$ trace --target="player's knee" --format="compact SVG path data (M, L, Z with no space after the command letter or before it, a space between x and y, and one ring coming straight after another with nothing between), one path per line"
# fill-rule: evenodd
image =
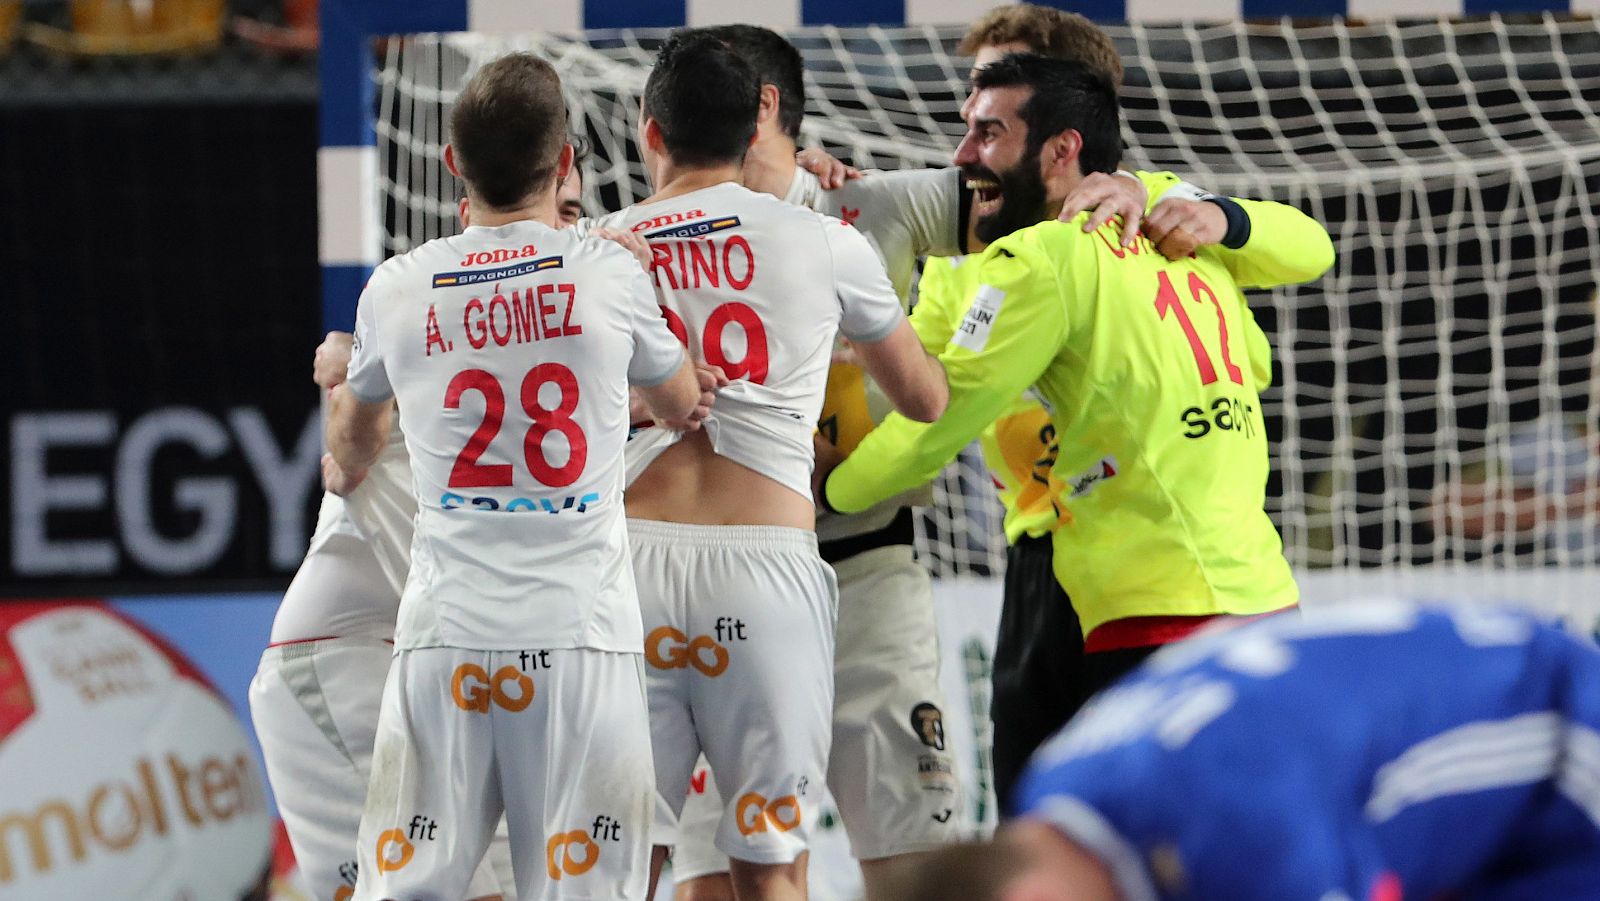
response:
M676 885L674 891L674 901L734 901L735 897L731 878L725 873L715 873L686 880Z

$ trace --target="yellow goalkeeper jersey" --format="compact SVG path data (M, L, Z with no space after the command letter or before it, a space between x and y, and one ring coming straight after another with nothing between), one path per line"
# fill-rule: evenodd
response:
M1031 390L1016 398L979 436L985 464L989 470L1004 508L1004 530L1009 544L1022 536L1043 537L1052 531L1065 512L1057 502L1061 487L1052 474L1057 452L1054 427L1050 415ZM966 304L978 287L979 256L927 259L918 287L918 302L910 321L930 354L940 355L965 314Z
M1061 487L1052 474L1057 452L1055 429L1048 412L1031 390L1013 402L979 437L984 459L1005 510L1004 530L1008 544L1025 535L1037 538L1050 534L1067 515L1058 500ZM929 258L924 265L911 322L928 353L940 355L959 325L977 285L978 257ZM1251 313L1245 309L1246 342L1253 380L1259 392L1271 384L1271 344ZM1160 202L1164 192L1180 182L1172 172L1135 172L1148 189L1150 209ZM845 450L853 449L867 429L855 433ZM1259 242L1250 255L1254 259L1268 242Z
M789 200L842 218L861 227L883 250L890 273L903 300L907 299L915 258L924 253L948 253L967 236L959 234L961 215L945 198L956 196L955 170L940 170L902 170L892 174L878 173L850 182L837 193L839 206L828 205L832 195L791 192ZM867 433L893 409L889 401L856 364L836 363L830 368L818 428L823 437L847 454L852 451ZM970 290L942 305L940 315L920 319L914 309L911 321L931 354L939 354L963 312ZM1148 191L1147 213L1169 191L1185 183L1173 172L1135 172ZM895 196L888 188L896 188L905 202L899 207L886 199ZM880 197L864 190L872 186L879 188ZM850 196L856 197L856 206L850 207Z
M1252 238L1265 234L1286 252L1263 260L1206 247L1194 258L1169 263L1142 237L1133 248L1120 248L1114 223L1086 235L1076 223L1045 222L1002 239L987 249L979 264L979 286L942 356L952 392L949 407L939 422L924 426L893 414L871 433L827 481L826 498L834 508L850 512L929 478L1032 385L1050 408L1059 448L1052 474L1059 487L1054 499L1067 516L1054 536L1054 570L1080 614L1086 634L1104 623L1125 617L1263 613L1296 603L1297 591L1276 531L1263 510L1268 458L1247 307L1238 285L1315 278L1333 262L1327 232L1292 207L1240 201L1252 218Z

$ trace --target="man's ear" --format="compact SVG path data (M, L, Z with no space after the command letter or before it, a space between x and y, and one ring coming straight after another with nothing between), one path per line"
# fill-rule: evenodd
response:
M565 181L571 172L575 161L575 149L570 142L563 145L563 148L558 157L554 182L558 189Z
M458 178L463 178L456 162L452 144L447 143L444 148L443 153L443 159L448 170L452 175Z
M760 92L757 121L758 127L774 120L779 116L781 100L778 88L774 85L768 84L762 84Z
M659 122L652 117L646 116L642 128L642 134L647 147L654 152L660 154L665 154L664 137Z
M1068 129L1047 140L1041 151L1042 174L1046 180L1077 171L1078 160L1083 148L1083 138L1080 132L1075 129Z

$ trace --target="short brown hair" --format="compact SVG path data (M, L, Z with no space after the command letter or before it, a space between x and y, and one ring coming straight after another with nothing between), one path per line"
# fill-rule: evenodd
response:
M458 168L477 198L494 210L514 207L554 179L561 151L567 140L567 112L558 75L548 62L527 53L513 53L488 63L475 73L459 93L450 116L450 141Z
M971 25L957 48L961 55L972 56L982 47L1021 42L1032 52L1046 56L1077 61L1085 64L1109 80L1114 88L1120 90L1124 75L1123 65L1114 43L1106 32L1082 15L1028 3L1015 3L996 7Z

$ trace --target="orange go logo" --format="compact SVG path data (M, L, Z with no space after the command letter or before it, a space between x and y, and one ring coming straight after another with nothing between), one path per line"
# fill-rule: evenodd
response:
M487 713L492 703L510 712L520 712L530 705L536 693L532 679L511 666L503 666L491 677L484 667L471 663L465 663L455 669L451 682L451 693L455 704L463 710ZM507 685L514 685L516 694L508 692Z
M559 880L565 875L578 876L590 870L597 863L600 852L599 845L582 829L553 835L547 842L547 869L551 880ZM581 857L574 856L574 847L581 852Z
M715 677L727 670L730 658L728 650L707 635L696 636L691 640L681 631L670 626L662 626L650 632L646 639L645 658L651 665L661 669L679 669L691 666L706 676Z
M333 901L350 901L354 895L354 889L347 885L338 887L333 896Z
M393 872L401 869L409 863L414 853L414 847L407 839L403 829L390 829L380 835L376 844L376 867L378 872Z
M736 808L737 826L741 834L746 836L767 831L769 826L779 832L787 832L800 825L802 817L799 803L796 795L786 795L769 802L764 796L752 792L744 795L739 799Z

